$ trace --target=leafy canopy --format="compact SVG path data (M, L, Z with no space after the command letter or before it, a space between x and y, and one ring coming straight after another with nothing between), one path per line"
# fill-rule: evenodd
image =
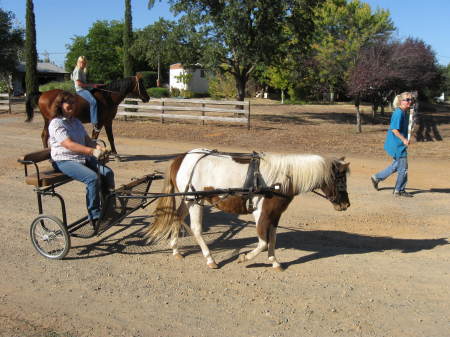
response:
M22 29L13 26L14 14L11 12L0 9L0 44L1 48L0 53L0 74L7 74L12 72L15 70L16 64L18 57L18 53L19 49L23 46L24 41L23 36L24 33Z
M65 67L67 71L72 71L75 67L78 56L83 55L87 57L88 63L88 75L89 81L96 82L104 82L121 78L123 73L123 23L118 21L96 21L89 30L87 36L76 36L72 39L72 43L66 46L69 50L66 58Z

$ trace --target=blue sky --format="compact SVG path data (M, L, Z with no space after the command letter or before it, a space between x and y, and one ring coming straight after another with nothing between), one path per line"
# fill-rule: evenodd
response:
M86 35L93 22L97 20L122 20L124 11L124 0L34 0L37 36L37 49L41 57L46 50L50 55L50 59L59 65L63 65L66 51L66 45L71 42L71 38L77 35ZM424 40L436 53L439 64L446 65L450 63L450 0L365 0L374 9L378 8L389 9L393 21L398 30L396 34L397 38L403 39L410 36ZM148 0L132 0L133 18L133 29L142 28L156 21L161 17L172 20L173 16L166 1L155 1L155 6L149 11L146 6ZM0 0L0 9L11 11L15 14L18 25L25 26L25 0Z

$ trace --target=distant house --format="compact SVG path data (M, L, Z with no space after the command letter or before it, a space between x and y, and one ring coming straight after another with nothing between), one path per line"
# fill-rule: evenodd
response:
M62 68L52 63L44 62L37 62L38 82L39 85L54 81L63 81L69 78L69 73ZM24 62L20 62L17 66L15 71L12 75L12 79L13 95L17 96L22 95L25 91L25 77L26 65Z
M188 90L197 93L208 93L208 83L207 74L205 70L198 64L191 66L184 66L180 63L170 65L170 76L169 83L170 89L175 88L181 90ZM185 84L178 78L181 74L192 74L190 81L186 84Z

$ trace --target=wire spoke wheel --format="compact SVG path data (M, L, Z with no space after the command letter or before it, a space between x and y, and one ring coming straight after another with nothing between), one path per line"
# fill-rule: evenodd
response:
M30 229L30 235L32 243L36 250L42 255L51 259L64 259L70 248L70 237L66 228L63 224L61 220L54 216L40 215L33 222Z

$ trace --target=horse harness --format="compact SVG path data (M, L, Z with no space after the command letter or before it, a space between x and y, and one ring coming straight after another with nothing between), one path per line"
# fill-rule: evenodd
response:
M248 169L242 190L246 192L242 197L245 201L246 208L248 213L252 213L255 209L253 202L253 198L255 194L261 194L269 198L275 195L287 198L289 197L276 191L280 189L280 184L276 184L270 187L266 185L259 169L261 156L260 154L254 151L251 153L242 153L220 152L216 150L210 150L212 151L205 152L198 159L194 165L184 192L192 191L196 191L192 184L192 180L195 169L200 160L210 155L221 156L223 155L230 156L234 159L240 159L243 161L249 161ZM203 198L199 196L194 198L198 202ZM227 198L230 194L224 196L221 198ZM183 200L185 200L186 196L183 196Z

